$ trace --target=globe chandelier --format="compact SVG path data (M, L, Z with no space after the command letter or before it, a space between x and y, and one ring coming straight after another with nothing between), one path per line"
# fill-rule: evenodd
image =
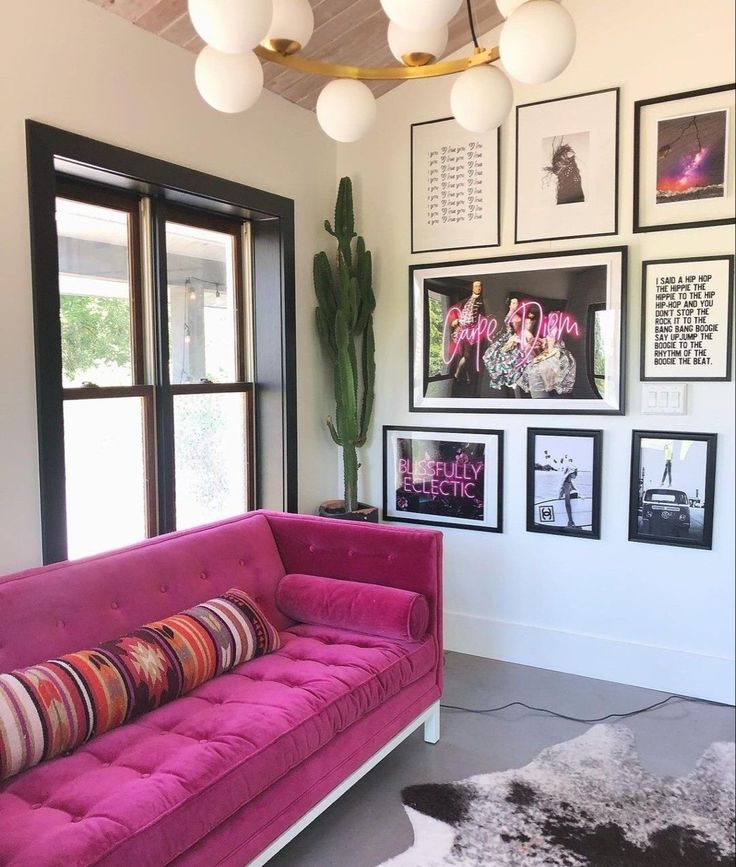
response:
M316 114L324 133L339 142L355 142L367 132L376 117L376 100L364 80L402 80L456 75L450 97L451 111L459 125L476 134L498 128L512 108L513 94L510 77L524 84L538 84L550 81L565 69L575 52L575 22L557 0L495 0L504 19L498 47L484 48L478 43L470 0L465 0L473 52L464 59L441 61L448 39L448 24L463 4L463 0L379 0L388 18L387 37L390 50L401 65L393 67L363 67L338 64L299 55L313 34L314 18L309 0L188 0L189 14L195 29L207 44L196 58L195 83L205 101L219 111L233 113L248 110L257 100L263 88L263 59L302 73L330 78L317 99ZM495 65L502 58L505 72Z

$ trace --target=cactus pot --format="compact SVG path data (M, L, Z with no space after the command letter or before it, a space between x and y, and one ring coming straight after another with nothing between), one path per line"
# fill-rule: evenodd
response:
M330 500L322 503L319 507L319 515L323 517L336 518L340 519L373 523L378 523L378 509L379 508L358 502L358 508L352 511L345 511L345 500Z

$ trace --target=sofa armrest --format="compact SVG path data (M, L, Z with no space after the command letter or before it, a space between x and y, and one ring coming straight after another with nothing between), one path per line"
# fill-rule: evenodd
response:
M421 593L427 599L430 609L429 631L436 639L440 656L442 649L442 571L443 538L441 532L435 530L398 528L358 522L274 512L265 512L287 573L301 573L390 586Z

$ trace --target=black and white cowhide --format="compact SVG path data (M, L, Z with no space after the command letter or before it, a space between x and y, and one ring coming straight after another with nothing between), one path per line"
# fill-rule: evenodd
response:
M632 732L624 726L597 725L578 738L545 749L535 760L521 769L476 776L457 783L410 786L401 793L416 841L408 851L386 862L382 867L531 867L557 865L575 867L734 867L734 743L714 743L703 755L692 774L678 779L655 777L640 766Z

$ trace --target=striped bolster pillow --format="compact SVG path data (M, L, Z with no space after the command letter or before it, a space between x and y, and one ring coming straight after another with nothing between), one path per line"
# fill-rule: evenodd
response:
M0 675L0 781L36 764L75 748L86 741L173 700L240 663L279 649L279 635L253 600L241 590L231 589L223 595L169 618L146 625L122 637L94 648Z

